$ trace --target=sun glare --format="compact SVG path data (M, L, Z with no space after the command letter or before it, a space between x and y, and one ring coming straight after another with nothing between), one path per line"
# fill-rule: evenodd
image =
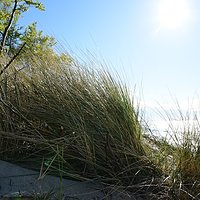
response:
M157 17L159 29L173 29L178 28L182 26L186 23L190 16L190 12L189 7L187 0L160 0L160 1L158 4L158 13Z

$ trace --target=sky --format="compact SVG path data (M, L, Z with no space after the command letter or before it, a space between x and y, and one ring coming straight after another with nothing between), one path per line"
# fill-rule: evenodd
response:
M79 56L84 55L83 52L89 52L96 57L97 60L103 60L111 71L116 71L132 90L136 85L146 107L151 108L159 107L160 105L166 109L171 108L175 105L174 101L176 98L180 105L185 108L192 105L198 109L199 106L200 82L200 1L198 0L95 0L59 0L55 1L45 0L40 0L46 7L46 12L41 12L35 9L32 9L26 13L20 23L25 25L36 21L39 29L43 30L45 34L52 35L68 50L74 55Z

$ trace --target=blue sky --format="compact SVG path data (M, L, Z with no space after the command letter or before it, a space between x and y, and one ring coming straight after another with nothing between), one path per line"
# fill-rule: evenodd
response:
M165 0L72 0L59 0L55 1L45 0L42 1L46 8L46 12L42 12L32 9L25 15L21 23L26 24L36 21L38 24L38 28L43 30L47 34L52 35L68 49L73 51L76 55L80 55L81 51L85 52L88 51L95 55L98 59L104 59L112 71L116 71L125 78L126 82L130 88L134 88L135 84L143 95L146 106L154 107L158 102L167 108L171 107L172 97L177 98L180 103L186 106L189 98L191 103L194 97L196 102L200 93L200 23L200 0L177 0L179 3L178 7L181 8L181 1L186 2L189 13L180 26L176 25L172 28L160 26L159 11L165 12L159 7ZM167 11L167 16L172 14L173 8L177 9L172 2ZM176 15L172 21L176 21L175 17L180 17Z

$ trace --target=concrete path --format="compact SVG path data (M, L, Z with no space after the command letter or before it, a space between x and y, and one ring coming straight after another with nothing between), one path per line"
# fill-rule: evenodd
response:
M5 200L12 196L22 194L22 196L30 196L30 194L43 193L48 192L52 190L55 192L54 197L58 195L60 188L60 181L59 177L56 177L48 175L44 176L44 178L39 178L39 172L23 168L19 166L0 160L0 198ZM62 187L61 191L62 191L63 200L98 200L102 199L115 200L125 200L136 199L126 194L110 190L107 190L108 195L106 195L105 188L103 190L102 186L94 182L83 182L75 181L64 179L62 179Z

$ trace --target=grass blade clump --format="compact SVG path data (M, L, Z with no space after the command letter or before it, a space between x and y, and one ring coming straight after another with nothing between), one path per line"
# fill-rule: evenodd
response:
M174 175L175 185L179 185L180 191L179 196L184 199L188 199L192 197L198 199L200 194L200 156L199 151L200 143L200 139L199 135L200 131L199 122L196 116L196 114L194 114L194 116L192 124L190 118L186 117L182 119L183 125L184 125L182 130L177 133L177 138L181 138L177 142L177 148L176 155L173 157L175 158L177 163L176 168ZM181 134L181 137L178 135Z
M200 191L200 155L199 151L200 143L200 126L198 113L194 111L183 111L178 104L178 110L172 110L169 112L165 112L166 116L165 119L168 123L168 128L166 131L166 137L162 140L157 138L154 142L157 148L157 151L153 153L155 157L158 158L157 161L154 160L157 166L159 166L165 174L167 184L171 191L171 196L175 199L187 200L192 199L199 199Z
M43 168L47 167L52 173L61 174L72 178L84 180L96 178L108 183L116 184L126 186L152 181L152 177L156 177L160 176L160 171L154 166L145 153L143 140L142 136L143 130L140 119L139 109L135 108L131 99L127 88L120 82L114 80L110 74L103 70L98 71L81 66L74 61L69 64L65 63L61 60L49 58L45 60L33 57L27 61L15 62L1 79L0 102L0 131L1 143L0 148L1 154L4 159L11 159L16 158L21 161L25 162L32 161L31 166L32 168L43 161ZM9 144L6 147L2 144Z

